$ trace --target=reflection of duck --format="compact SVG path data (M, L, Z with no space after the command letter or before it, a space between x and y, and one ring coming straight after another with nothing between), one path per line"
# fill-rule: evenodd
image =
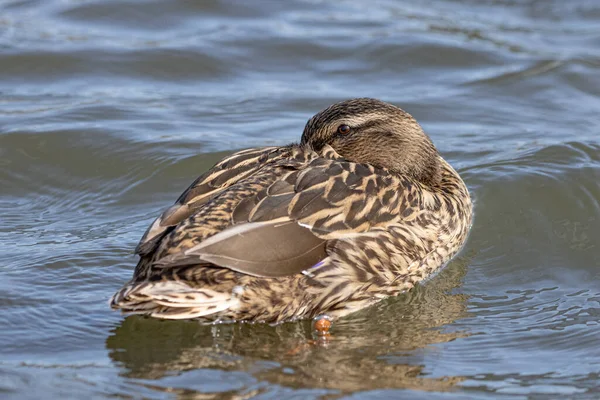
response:
M122 374L136 384L146 385L149 390L179 392L189 398L198 393L207 398L212 394L217 398L267 391L288 391L281 388L328 389L348 394L357 391L376 389L408 388L416 390L448 390L464 379L459 376L432 376L432 371L457 352L453 349L447 357L444 349L449 345L438 346L468 335L451 326L454 321L467 316L465 295L453 293L460 286L466 272L467 261L461 257L426 285L408 293L377 304L371 309L359 312L338 321L332 339L325 345L303 345L311 335L311 322L305 321L270 326L263 324L229 324L210 326L180 321L166 324L160 321L133 316L124 319L107 339L106 345L110 359L120 366ZM215 376L219 377L221 384L213 382Z
M333 317L339 317L406 290L430 275L451 258L464 243L471 220L471 202L467 189L458 174L439 155L431 141L411 116L395 106L373 99L354 99L332 105L308 120L300 145L244 150L224 159L199 178L149 228L136 249L141 258L132 280L113 297L110 305L123 311L173 319L196 318L277 322L325 313Z

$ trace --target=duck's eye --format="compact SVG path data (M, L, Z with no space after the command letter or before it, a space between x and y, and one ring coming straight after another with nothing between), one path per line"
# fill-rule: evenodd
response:
M337 128L337 132L344 135L349 133L351 130L350 126L346 125L347 124L342 124Z

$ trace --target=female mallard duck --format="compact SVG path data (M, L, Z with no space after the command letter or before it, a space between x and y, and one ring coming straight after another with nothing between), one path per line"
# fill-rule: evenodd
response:
M409 289L436 271L453 257L464 243L471 223L472 208L468 190L458 174L439 154L429 138L409 114L397 107L375 99L360 98L334 104L311 118L306 125L299 145L243 150L224 159L195 181L147 230L136 249L140 259L131 281L112 297L111 306L122 311L169 319L200 318L211 321L237 320L274 323L325 314L337 318Z

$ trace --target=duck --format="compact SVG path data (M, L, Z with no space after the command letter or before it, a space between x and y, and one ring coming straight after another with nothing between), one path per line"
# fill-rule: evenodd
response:
M199 177L149 227L134 251L140 258L131 278L110 300L110 306L127 314L139 314L162 319L193 319L210 323L243 322L275 324L325 315L333 321L390 297L406 292L438 271L452 259L465 244L472 221L472 203L468 189L459 175L439 153L430 138L411 115L397 106L373 98L355 98L335 103L309 118L299 142L283 146L245 149L224 158Z

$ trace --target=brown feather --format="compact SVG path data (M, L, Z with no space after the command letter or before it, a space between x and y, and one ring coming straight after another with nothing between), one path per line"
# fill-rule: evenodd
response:
M287 153L289 149L272 147L271 148L253 149L242 150L224 159L198 178L183 192L174 205L165 210L151 225L142 237L134 252L142 256L150 254L166 234L175 226L190 216L199 209L208 201L222 192L228 187L256 172L268 162Z
M297 274L319 262L327 256L325 249L325 241L312 234L309 229L304 228L292 221L284 220L282 221L271 221L267 223L246 223L226 230L206 240L185 252L186 257L197 257L198 262L205 261L249 275L261 277L278 277Z
M300 145L243 150L225 158L196 180L149 228L137 248L140 258L131 281L112 297L111 306L126 312L171 319L193 318L277 322L325 313L339 317L406 290L428 277L454 256L466 240L472 217L471 201L466 187L458 174L438 154L431 141L412 117L395 106L372 99L355 99L335 104L308 120ZM350 125L350 134L337 134L339 124Z

